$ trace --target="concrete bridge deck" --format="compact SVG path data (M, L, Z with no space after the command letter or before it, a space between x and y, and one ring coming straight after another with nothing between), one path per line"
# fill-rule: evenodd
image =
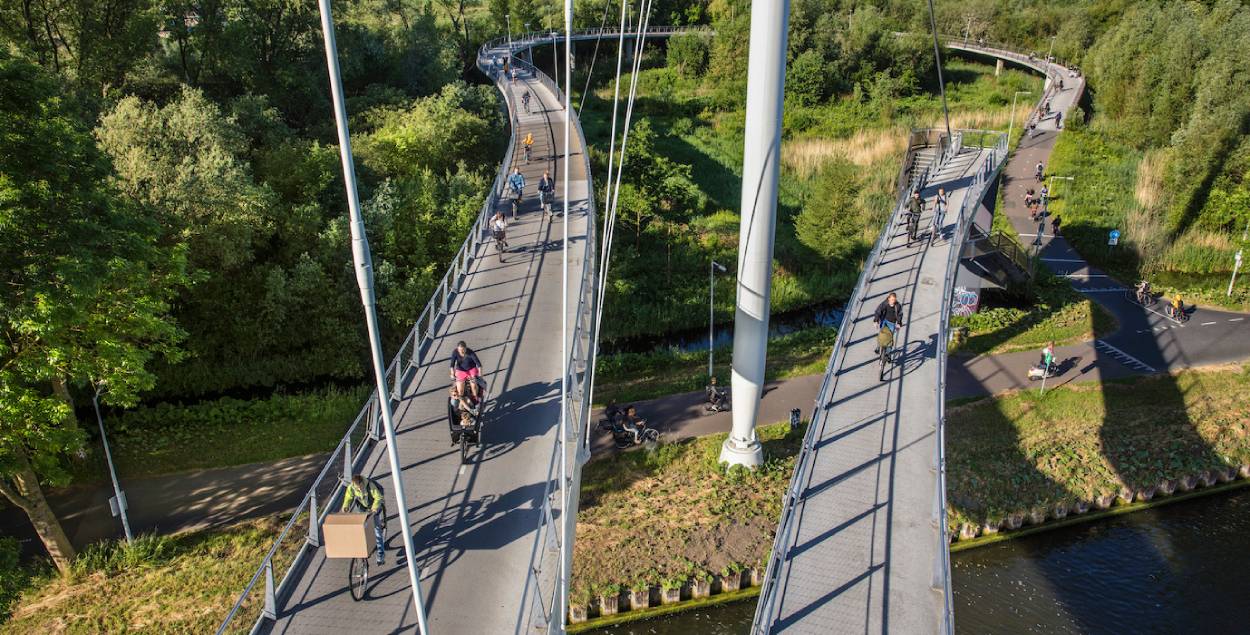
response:
M961 248L950 240L908 246L903 226L887 226L879 264L866 270L861 302L849 310L843 324L844 344L830 364L831 375L818 398L809 447L800 458L802 479L792 484L797 495L790 520L791 531L779 538L774 588L763 597L756 627L758 632L829 633L903 632L924 633L937 631L945 616L941 577L934 574L945 563L940 528L933 520L935 505L939 362L937 344L942 315L950 306L944 287L951 249ZM984 170L990 150L966 147L936 169L921 192L928 202L920 227L928 227L938 187L947 190L947 235L952 233L965 196L982 197L985 187L970 187L978 170ZM899 363L881 381L875 346L874 309L892 291L904 305L904 324L897 337L903 348Z
M493 244L484 242L422 364L409 372L395 416L400 457L429 624L434 633L511 633L526 630L534 601L526 578L539 557L549 560L542 569L553 574L556 557L540 544L539 529L544 493L559 471L553 460L560 409L561 346L561 222L544 221L537 205L536 182L546 167L557 181L557 212L560 208L562 170L570 169L570 212L569 280L580 281L587 232L589 183L583 159L584 142L574 125L569 166L561 158L565 113L552 90L525 74L514 83L497 84L515 110L525 89L532 94L531 113L519 112L518 138L533 132L535 142L533 162L525 165L519 143L513 161L526 177L526 197L520 218L508 228L509 251L498 258ZM320 549L309 559L291 593L279 600L277 620L263 625L263 632L297 634L415 632L416 625L384 447L378 443L364 469L386 488L389 519L386 565L371 568L367 601L353 602L347 588L347 560L327 560ZM458 340L465 340L480 356L490 388L483 446L462 467L458 448L450 445L446 419L447 361ZM489 57L503 58L506 48L487 50ZM570 325L578 302L574 296L569 303Z

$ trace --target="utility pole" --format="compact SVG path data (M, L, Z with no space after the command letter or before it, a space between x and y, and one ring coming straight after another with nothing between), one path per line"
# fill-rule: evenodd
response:
M337 52L330 0L319 0L319 7L341 159L350 217L350 230L355 271L365 315L370 344L372 363L396 503L400 531L403 541L419 635L430 635L420 589L414 546L396 441L395 431L384 362L374 294L371 257L360 206L343 90ZM397 372L401 372L402 365L397 365Z
M1235 255L1235 260L1233 272L1230 281L1226 296L1231 297L1232 290L1240 267L1243 260L1243 248L1239 248ZM1250 218L1248 218L1246 227L1243 231L1243 235L1241 240L1243 244L1247 241L1248 236L1250 236Z
M93 399L93 404L99 427L103 446L113 488L115 505L114 514L120 516L127 544L133 543L133 536L127 516L128 503L123 492L120 487L109 445L104 424L98 402L104 383L96 383Z
M752 2L751 11L741 207L734 341L731 384L735 402L732 431L724 443L719 458L722 463L755 467L763 463L762 448L755 430L764 381L770 304L772 263L775 232L789 9L789 0Z
M728 270L712 259L709 269L709 341L708 374L710 380L714 375L713 357L714 355L714 273L717 271L724 273Z
M937 71L945 121L945 126L948 144L953 142L950 125L949 114L945 92L941 58L934 11L933 0L928 1L930 15L931 27Z
M510 18L510 14L505 14L505 18L507 23L508 54L508 59L511 60L512 52L512 39Z
M1021 94L1031 94L1031 91L1016 91L1013 95L1011 118L1009 125L1008 144L1010 144L1014 125L1014 114L1016 110L1016 98Z
M1045 82L1050 82L1051 62L1053 51L1054 43L1057 36L1053 34L1051 37L1050 46L1047 57L1046 74Z

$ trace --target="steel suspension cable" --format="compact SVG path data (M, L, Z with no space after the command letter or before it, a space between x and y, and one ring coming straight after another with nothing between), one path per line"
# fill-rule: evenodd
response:
M589 89L600 44L611 4L611 3L605 0L605 8L596 42L591 64L587 75L586 82L577 112L578 117L580 118Z
M559 595L559 632L563 632L568 613L567 607L569 583L568 566L570 543L569 524L564 517L569 511L567 438L567 400L569 379L568 282L569 258L568 254L569 232L569 166L572 111L571 107L572 71L571 32L572 28L573 0L565 0L564 7L565 26L564 139L562 264L561 335L561 362L562 366L559 432L560 438L556 446L560 451L560 479L561 503L559 583L561 591Z
M590 395L593 403L599 334L601 328L608 263L610 259L615 222L619 200L619 193L633 109L635 101L645 39L644 35L648 27L652 4L652 0L640 0L640 13L635 45L635 55L631 65L632 71L620 152L620 159L617 164L616 182L612 184L612 175L610 170L608 176L608 187L611 200L608 220L605 224L605 233L600 282L600 298L597 314L591 370Z

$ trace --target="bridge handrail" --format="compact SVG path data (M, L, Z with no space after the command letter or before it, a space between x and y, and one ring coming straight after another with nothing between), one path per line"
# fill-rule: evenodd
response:
M530 48L535 45L550 43L553 33L557 39L562 38L563 31L554 29L522 32L511 38L514 53L520 49ZM713 30L709 27L703 26L648 26L645 37L668 36L683 33L711 34ZM594 36L619 35L621 31L619 27L606 27L602 28L593 28L575 29L570 36L574 39L582 39ZM506 35L492 39L483 44L481 50L487 50L506 46L509 39ZM626 28L625 33L626 37L636 36L638 30Z
M935 562L934 587L942 586L944 604L942 633L953 633L952 591L950 581L949 544L946 497L946 469L944 445L947 354L951 306L962 249L954 246L964 244L977 208L981 203L985 190L994 182L1006 160L1008 140L1006 134L999 132L997 141L974 176L973 183L969 185L956 219L956 227L952 235L944 279L942 296L945 305L941 308L936 354L938 380L935 388L937 408L936 423L937 439L935 451L935 465L936 473L933 520L939 528L938 558Z
M332 507L331 503L340 497L352 471L381 438L378 393L374 390L304 496L270 549L216 631L217 635L223 634L240 613L262 578L265 582L264 606L252 629L254 633L265 619L276 619L278 599L284 596L292 579L291 574L309 553L320 546L320 525ZM404 379L410 368L420 367L440 319L445 316L454 295L460 291L460 285L483 240L484 229L496 204L512 160L516 139L510 138L504 159L479 213L466 237L441 280L386 369L386 383L392 387L389 399L397 402L402 394ZM302 544L281 578L274 579L274 561L284 540L291 534L297 521L306 511L309 515L309 525ZM323 486L336 465L343 465L343 470L325 497L318 513L318 488ZM361 438L353 452L352 439L359 431ZM367 417L369 421L367 430L358 430L360 423Z
M568 364L567 385L569 389L565 404L568 438L559 437L552 451L550 466L554 466L562 453L568 452L568 442L573 442L576 464L572 466L574 470L585 460L586 446L582 431L588 431L591 414L589 399L589 381L587 353L593 349L588 339L594 331L597 302L595 255L597 246L596 209L592 188L589 152L585 150L581 153L587 181L586 238ZM546 602L541 585L543 559L540 554L529 568L522 596L529 597L532 588L536 605L529 613L531 631L546 627L553 618L563 620L563 616L552 615L559 605L558 598L568 593L560 584L553 585ZM552 510L558 479L549 479L544 492L536 545L555 545L562 559L565 554L560 545L558 535L552 535L556 523ZM517 68L529 73L556 96L563 109L564 93L556 82L529 62L513 56L512 64ZM477 61L479 69L501 85L508 80L502 76L501 68L493 63L487 53L493 42L496 48L507 40L498 38L483 45L478 54ZM576 515L564 507L569 504L576 506L575 499L560 504L560 523L569 523L568 531L571 537ZM586 138L579 119L571 113L566 113L583 145ZM518 41L514 38L512 52L516 53ZM576 497L576 489L570 486L571 497Z
M882 246L891 229L896 226L910 192L923 187L929 176L954 154L948 150L957 146L951 142L925 169L907 178L907 186L901 189L890 216L866 260L861 275L846 304L847 310L839 327L803 441L798 459L783 501L781 518L770 553L768 563L752 628L752 634L767 634L776 609L776 588L784 555L794 528L793 523L797 504L802 492L801 484L807 479L808 463L804 459L815 444L815 431L817 427L817 418L823 411L821 400L832 382L837 360L850 333L845 323L851 319L851 308L860 305L867 281L871 280L883 254ZM928 134L919 138L916 130L909 137L908 154L920 147L931 145ZM905 160L897 182L902 183L907 169ZM941 149L946 135L938 134L936 145ZM923 144L917 143L922 138Z

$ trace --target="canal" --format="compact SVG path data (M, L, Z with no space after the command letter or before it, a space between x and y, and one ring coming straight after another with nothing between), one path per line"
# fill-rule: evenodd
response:
M1227 494L1219 494L1108 519L1073 526L954 554L952 564L956 631L963 633L1250 633L1250 588L1241 576L1250 569L1250 489ZM748 633L755 605L747 602L597 631L617 635L740 635Z

